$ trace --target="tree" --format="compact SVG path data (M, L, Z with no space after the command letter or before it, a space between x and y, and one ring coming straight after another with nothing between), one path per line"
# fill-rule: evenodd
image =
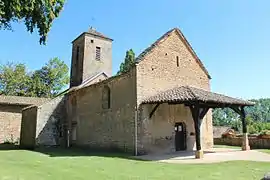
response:
M126 54L124 62L122 62L120 66L120 70L116 73L118 74L121 74L129 71L135 62L135 54L133 50L131 49L127 51L126 50Z
M62 61L58 58L53 58L44 66L39 70L37 70L33 73L32 78L31 90L30 92L32 93L31 96L46 97L53 97L60 93L60 92L63 88L63 87L69 83L69 73L68 75L69 70L68 66Z
M0 68L0 94L6 95L21 96L27 96L28 94L28 86L31 80L30 76L27 72L26 66L25 65L20 63L18 64L11 63L7 63L7 65L1 65Z
M255 104L254 106L247 107L245 108L246 112L246 122L250 133L259 133L265 130L270 130L270 99L264 98L266 99L249 100L256 103ZM242 127L241 118L240 120L239 115L230 109L226 108L224 109L215 109L213 112L213 123L214 125L223 126L230 126L241 131Z
M62 61L58 58L53 58L40 69L33 72L28 71L25 65L20 63L16 64L9 63L0 66L0 93L4 95L24 96L37 97L55 97L69 82L69 76L68 74L69 70L67 65Z
M48 33L52 25L53 20L58 17L64 5L65 0L0 0L0 29L7 29L12 30L11 22L17 22L23 20L26 26L28 31L32 33L35 28L37 28L39 33L40 39L40 44L45 44Z

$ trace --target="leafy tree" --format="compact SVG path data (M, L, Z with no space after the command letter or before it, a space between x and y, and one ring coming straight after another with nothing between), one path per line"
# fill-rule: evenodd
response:
M9 63L5 65L0 65L0 93L4 95L26 96L35 97L53 97L60 93L60 92L69 82L69 76L68 74L69 70L67 65L62 61L58 58L53 58L40 69L33 72L28 72L24 64L15 64Z
M246 115L246 120L249 132L252 133L259 133L265 130L270 130L270 99L264 98L265 99L249 100L255 102L254 106L247 107L245 108L247 116ZM241 131L242 127L241 120L238 114L233 111L230 109L224 108L226 109L215 109L213 112L213 123L214 125L223 126L230 126Z
M8 63L5 65L1 65L0 68L0 93L4 95L24 96L27 96L28 94L28 87L31 80L29 73L27 73L26 65L19 63L20 64Z
M60 92L63 88L63 87L69 83L69 74L68 76L69 69L67 65L62 61L58 58L53 58L44 66L39 70L37 70L33 73L32 77L31 92L31 96L46 97L53 97L60 93Z
M28 31L32 33L35 28L37 28L40 36L40 44L45 44L48 33L52 25L53 20L58 17L60 12L64 6L65 0L0 0L0 29L11 29L11 22L17 22L23 20L26 26Z
M134 63L135 63L135 54L133 50L131 49L127 51L126 50L126 54L124 62L121 63L120 68L120 69L117 74L121 74L129 71Z

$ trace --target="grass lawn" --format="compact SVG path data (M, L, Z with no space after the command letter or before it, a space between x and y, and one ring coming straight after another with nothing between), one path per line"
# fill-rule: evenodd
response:
M270 149L260 149L262 150L258 150L258 151L266 153L269 153L270 155Z
M92 180L114 179L118 180L125 179L154 179L171 180L175 179L196 180L216 180L229 179L240 180L261 179L265 173L270 171L270 163L237 161L214 164L189 164L170 164L135 160L129 159L123 155L99 153L100 155L83 152L81 151L52 149L38 152L22 150L0 150L0 180L13 180L17 179L38 180L47 180L51 179L62 180L79 180L81 179Z
M234 146L222 145L214 145L214 148L225 148L236 149L240 149L242 148L238 146ZM270 154L270 149L254 149L261 152L268 153Z
M240 149L242 148L238 146L234 146L222 145L214 145L214 148L225 148L236 149Z

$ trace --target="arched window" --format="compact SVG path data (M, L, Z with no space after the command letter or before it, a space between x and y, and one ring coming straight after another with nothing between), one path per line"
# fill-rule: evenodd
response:
M106 85L103 89L102 96L102 107L103 109L107 109L111 108L111 95L110 88L107 86Z

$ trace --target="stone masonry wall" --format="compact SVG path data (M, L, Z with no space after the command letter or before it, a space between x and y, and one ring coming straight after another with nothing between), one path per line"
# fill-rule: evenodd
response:
M176 32L173 32L170 36L166 38L148 54L144 58L137 66L137 100L138 106L144 98L154 95L158 92L167 90L177 86L188 85L200 88L207 90L210 90L210 83L208 77L199 65L192 54L187 48ZM202 133L204 147L210 147L213 145L213 141L212 120L211 111L209 111L204 119L201 127L203 134ZM144 126L143 122L139 122L139 127L140 131L139 137L141 138L145 136L152 136L144 133ZM179 59L179 68L177 65L177 55ZM142 147L142 143L141 145L139 141L139 147ZM168 121L168 119L164 119L164 121ZM141 118L145 118L142 115Z
M10 141L8 142L14 141L12 142L18 141L20 137L21 121L21 117L22 117L21 113L22 109L26 106L12 105L0 105L0 143L2 143L5 141Z
M83 72L83 79L87 79L87 78L91 77L91 75L101 72L105 72L109 77L112 75L112 43L110 40L106 40L102 38L92 36L87 34L85 37L85 42L84 47L85 45L84 52L84 62L83 67L84 65ZM95 60L96 54L96 47L100 47L101 48L100 57L100 61ZM93 43L90 41L93 40Z
M38 107L37 123L36 134L36 145L41 146L39 145L54 146L64 144L63 130L63 126L65 122L66 118L65 97L66 96L60 96L54 99L53 99L49 102L42 105Z
M71 69L70 81L70 85L73 86L79 85L82 81L83 64L84 52L84 43L85 39L83 35L82 37L81 37L77 39L73 42L72 51ZM77 48L79 48L78 61L77 60Z
M214 144L217 145L221 145L238 146L242 146L242 137L237 137L233 138L214 138ZM270 139L265 139L253 138L249 138L249 144L252 149L270 149Z
M69 112L74 113L67 116L71 118L71 124L76 125L72 129L72 146L82 146L97 149L115 149L123 151L132 152L134 151L134 121L136 102L136 87L135 72L133 69L131 72L115 77L110 78L101 82L97 83L69 94L69 104L70 109ZM102 93L105 86L110 87L110 100L111 104L109 109L103 109L102 104Z
M161 104L157 109L149 121L149 114L155 105L143 105L143 109L144 125L144 131L147 135L141 138L141 144L143 144L143 148L146 153L155 153L159 152L164 153L174 152L175 150L174 144L175 140L175 135L174 126L176 122L183 122L186 124L187 138L187 150L193 150L195 143L195 136L189 133L195 133L193 120L192 119L189 108L188 108L183 105L175 105Z
M22 115L21 127L20 136L20 147L22 148L33 149L35 146L36 128L37 119L37 115L38 107L36 106L31 106L24 109L23 108Z
M66 117L65 96L60 96L48 102L39 106L33 106L26 108L22 111L23 116L22 117L22 125L21 129L23 138L20 142L32 147L37 146L50 146L63 145L65 142L65 137L63 131L64 131L63 127L65 123ZM33 130L35 132L30 132Z

